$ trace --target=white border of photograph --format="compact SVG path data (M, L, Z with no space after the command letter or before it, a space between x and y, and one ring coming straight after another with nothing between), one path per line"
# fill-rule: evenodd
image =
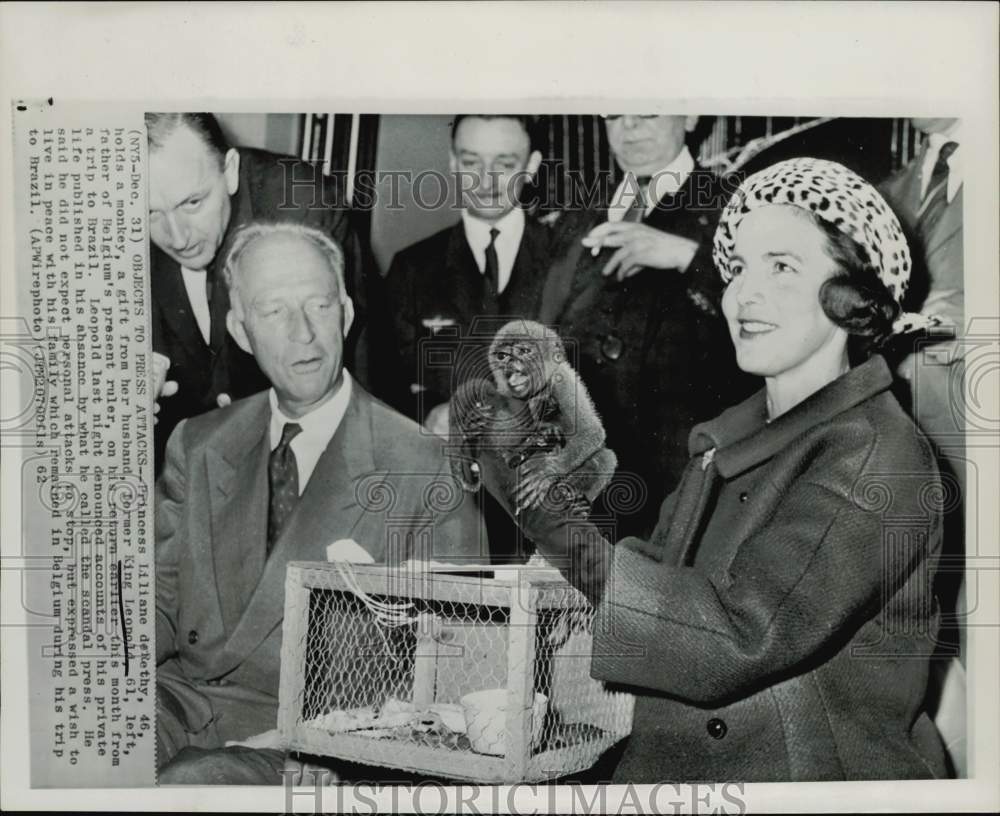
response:
M896 116L939 115L963 117L971 172L965 172L966 313L1000 329L998 242L998 6L986 3L747 3L287 4L5 4L0 7L0 195L8 199L12 176L10 101L16 98L123 104L134 108L250 112L343 111L413 113L468 109L528 112L599 112L606 109L715 114ZM980 604L970 636L971 779L953 781L762 784L745 786L745 806L751 811L937 811L994 810L1000 807L1000 707L1000 569L979 574ZM284 789L29 790L26 746L27 686L16 592L2 592L2 805L4 809L131 810L286 810ZM968 448L978 470L981 553L996 557L997 541L998 451L993 444ZM364 813L375 800L385 809L455 812L459 794L452 790L447 808L428 790L422 801L390 793L354 800ZM13 212L4 205L0 225L0 304L14 301ZM527 812L580 807L568 789L552 800L527 788L498 802ZM631 802L622 788L609 788L604 803L611 812ZM989 417L1000 416L996 390L986 389L980 409ZM17 537L3 514L3 555ZM474 802L478 812L491 812L497 802L485 794ZM311 792L294 797L295 809L315 808ZM325 807L351 807L351 796L325 799ZM16 500L16 485L2 484L4 505ZM3 572L3 587L17 587L17 576ZM736 804L712 801L734 812Z

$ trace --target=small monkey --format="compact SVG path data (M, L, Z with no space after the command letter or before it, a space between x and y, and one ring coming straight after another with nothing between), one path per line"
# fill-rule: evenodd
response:
M491 471L503 495L514 502L517 511L539 506L555 485L570 494L562 497L590 502L607 486L618 463L613 452L604 447L605 437L604 427L582 382L567 361L562 342L553 331L534 321L516 320L503 325L492 341L488 355L491 379L472 379L462 384L453 396L451 411L452 433L462 454L452 459L454 472L466 489L477 490L484 468Z

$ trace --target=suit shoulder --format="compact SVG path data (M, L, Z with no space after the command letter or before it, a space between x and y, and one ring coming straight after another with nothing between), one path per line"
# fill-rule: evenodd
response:
M411 266L419 266L431 260L436 260L443 257L453 233L460 224L456 223L451 225L413 243L397 251L393 259L393 265L399 263Z
M192 448L214 439L218 434L227 432L233 424L242 425L252 417L266 408L268 401L268 391L263 391L233 402L228 406L211 410L186 419L183 424L185 446Z
M240 170L241 184L247 184L253 217L270 220L300 221L323 228L330 218L346 219L347 206L336 178L323 173L319 164L292 156L251 148L239 148L241 164ZM293 179L294 185L288 183Z
M376 448L376 465L391 470L403 465L417 465L424 468L441 469L444 459L443 440L375 397L370 397L372 422Z
M237 149L240 156L241 169L244 175L257 179L282 176L283 167L307 163L293 156L276 153L261 149L241 147Z

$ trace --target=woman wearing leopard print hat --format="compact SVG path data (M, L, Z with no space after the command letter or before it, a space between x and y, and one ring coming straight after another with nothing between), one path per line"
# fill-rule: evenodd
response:
M764 378L765 386L757 395L691 431L691 459L679 487L663 504L658 526L649 542L627 537L612 547L593 526L551 508L526 513L520 523L542 552L597 603L591 671L595 678L627 686L637 696L633 732L613 776L617 782L905 779L946 775L942 741L923 707L938 610L931 591L940 544L941 485L932 452L890 392L891 372L876 349L888 336L934 322L901 313L900 303L911 273L909 251L894 214L871 185L839 164L794 158L747 177L722 214L714 245L715 261L727 286L722 304L741 368Z

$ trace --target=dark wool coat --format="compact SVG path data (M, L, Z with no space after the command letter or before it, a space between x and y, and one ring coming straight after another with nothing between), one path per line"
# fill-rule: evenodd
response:
M891 376L881 356L850 371L767 425L764 391L691 432L691 459L678 490L663 503L657 528L649 542L628 537L612 548L592 526L535 515L525 521L538 546L593 598L600 598L591 665L593 677L626 686L637 695L633 733L614 775L617 782L770 781L900 779L944 776L945 766L941 741L923 706L938 611L931 591L940 543L940 482L931 451L889 392ZM590 543L575 547L571 563L566 558L571 531Z

